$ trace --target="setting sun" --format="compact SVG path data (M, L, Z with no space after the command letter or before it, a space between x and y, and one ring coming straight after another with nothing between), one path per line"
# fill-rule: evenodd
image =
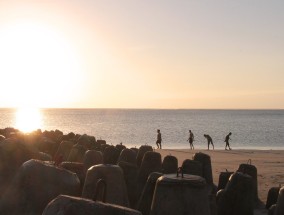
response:
M8 25L0 29L0 57L1 61L0 70L2 71L6 81L2 83L3 89L9 89L9 93L6 96L10 106L19 107L23 106L42 107L46 107L64 105L65 102L70 102L75 97L72 91L75 85L80 88L80 75L81 67L80 58L63 34L49 26L35 21L20 21Z
M16 123L15 127L21 131L24 132L30 132L41 128L42 122L41 114L39 109L35 108L21 108L17 110L16 115Z

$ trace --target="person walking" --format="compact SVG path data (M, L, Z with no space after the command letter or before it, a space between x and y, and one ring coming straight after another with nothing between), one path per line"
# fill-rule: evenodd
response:
M204 134L204 136L207 140L208 144L208 151L209 149L209 145L212 144L213 148L214 151L214 146L213 141L210 135L206 134Z
M194 146L193 143L194 139L194 135L190 129L189 131L189 136L188 140L190 144L190 149L193 150L194 150Z
M161 143L162 141L161 133L159 129L157 129L157 139L156 143L158 150L159 148L162 149Z
M224 143L225 142L226 143L225 150L229 150L226 148L228 147L229 149L230 151L231 150L229 142L230 139L231 141L230 137L232 133L231 132L227 135L226 135Z

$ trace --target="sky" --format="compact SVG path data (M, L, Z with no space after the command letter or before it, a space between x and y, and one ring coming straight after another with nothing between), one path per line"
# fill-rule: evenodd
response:
M0 107L83 108L135 108L182 109L284 109L284 0L178 0L145 0L141 1L127 0L88 0L10 1L0 0Z

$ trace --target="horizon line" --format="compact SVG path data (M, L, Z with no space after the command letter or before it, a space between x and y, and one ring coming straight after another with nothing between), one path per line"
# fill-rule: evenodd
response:
M107 107L98 107L100 108L92 107L36 107L36 109L42 109L40 110L49 109L67 109L72 110L70 109L76 110L80 110L78 109L85 110L95 110L93 109L100 110L104 110L102 109L109 110L284 110L284 108L126 108L128 107L123 108L115 107L111 108ZM0 107L0 109L19 109L22 107Z

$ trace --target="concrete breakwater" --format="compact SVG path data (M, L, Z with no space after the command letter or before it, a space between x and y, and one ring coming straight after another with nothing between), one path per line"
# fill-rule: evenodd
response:
M128 148L122 144L110 145L104 140L98 140L93 136L85 134L81 135L73 133L64 134L60 130L50 131L44 131L38 130L28 134L22 133L12 128L0 129L0 189L1 193L0 206L0 214L83 214L93 214L97 213L112 214L141 214L145 215L164 214L179 214L202 215L225 214L234 208L235 214L253 214L253 209L256 196L252 195L256 192L253 177L243 172L234 173L231 177L227 179L227 184L223 190L218 191L212 180L212 172L210 156L200 152L193 155L192 162L188 159L183 167L178 168L178 158L170 155L162 158L160 153L156 151L151 146L143 145L138 148ZM234 184L245 184L242 189ZM236 203L229 199L237 199ZM193 171L191 172L191 167L194 163ZM194 172L199 172L195 176Z

